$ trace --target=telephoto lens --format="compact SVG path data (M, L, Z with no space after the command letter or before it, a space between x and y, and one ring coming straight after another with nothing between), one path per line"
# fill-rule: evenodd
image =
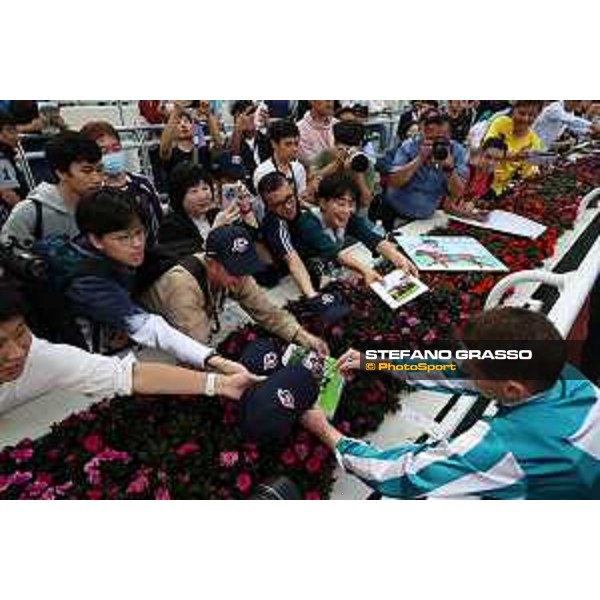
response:
M367 171L369 167L370 163L368 158L363 152L357 151L353 153L350 163L351 170L357 173L363 173Z
M281 476L267 481L257 486L255 491L250 498L253 500L299 500L303 498L299 488L292 480L285 476Z
M445 139L441 139L439 140L435 140L432 146L432 156L434 160L439 162L444 161L448 158L450 150L448 141Z

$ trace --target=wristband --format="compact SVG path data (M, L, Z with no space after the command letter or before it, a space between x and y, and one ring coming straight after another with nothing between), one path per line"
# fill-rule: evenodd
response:
M216 395L216 379L217 375L214 373L207 373L205 384L204 395L211 397Z

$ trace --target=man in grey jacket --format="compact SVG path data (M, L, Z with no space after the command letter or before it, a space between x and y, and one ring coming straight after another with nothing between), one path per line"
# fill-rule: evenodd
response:
M77 132L65 131L51 139L46 147L46 157L50 168L57 178L58 183L54 184L44 182L40 184L28 195L27 199L15 206L0 233L0 241L6 241L12 237L22 242L29 240L36 240L53 235L65 235L72 237L78 233L75 217L75 209L80 199L88 196L100 188L102 181L101 152L96 143Z

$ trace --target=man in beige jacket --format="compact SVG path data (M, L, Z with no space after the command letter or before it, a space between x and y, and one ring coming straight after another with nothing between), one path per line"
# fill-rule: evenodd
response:
M293 342L318 351L323 354L329 353L326 343L303 328L291 313L274 305L269 299L265 290L258 285L252 276L264 267L258 258L252 239L244 228L234 225L225 225L212 230L206 239L206 253L192 255L160 277L143 295L142 300L148 309L159 313L176 328L191 337L203 343L208 342L212 334L220 330L219 315L226 294L238 301L242 308L258 323L271 333L289 342Z

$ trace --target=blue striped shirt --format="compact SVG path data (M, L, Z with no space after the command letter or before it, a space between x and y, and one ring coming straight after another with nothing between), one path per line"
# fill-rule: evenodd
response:
M480 420L470 429L457 437L424 444L406 444L382 450L361 441L345 438L339 441L335 449L340 465L386 497L414 499L427 498L551 499L600 498L600 390L585 378L572 366L567 366L553 387L516 406L501 408L496 416Z

